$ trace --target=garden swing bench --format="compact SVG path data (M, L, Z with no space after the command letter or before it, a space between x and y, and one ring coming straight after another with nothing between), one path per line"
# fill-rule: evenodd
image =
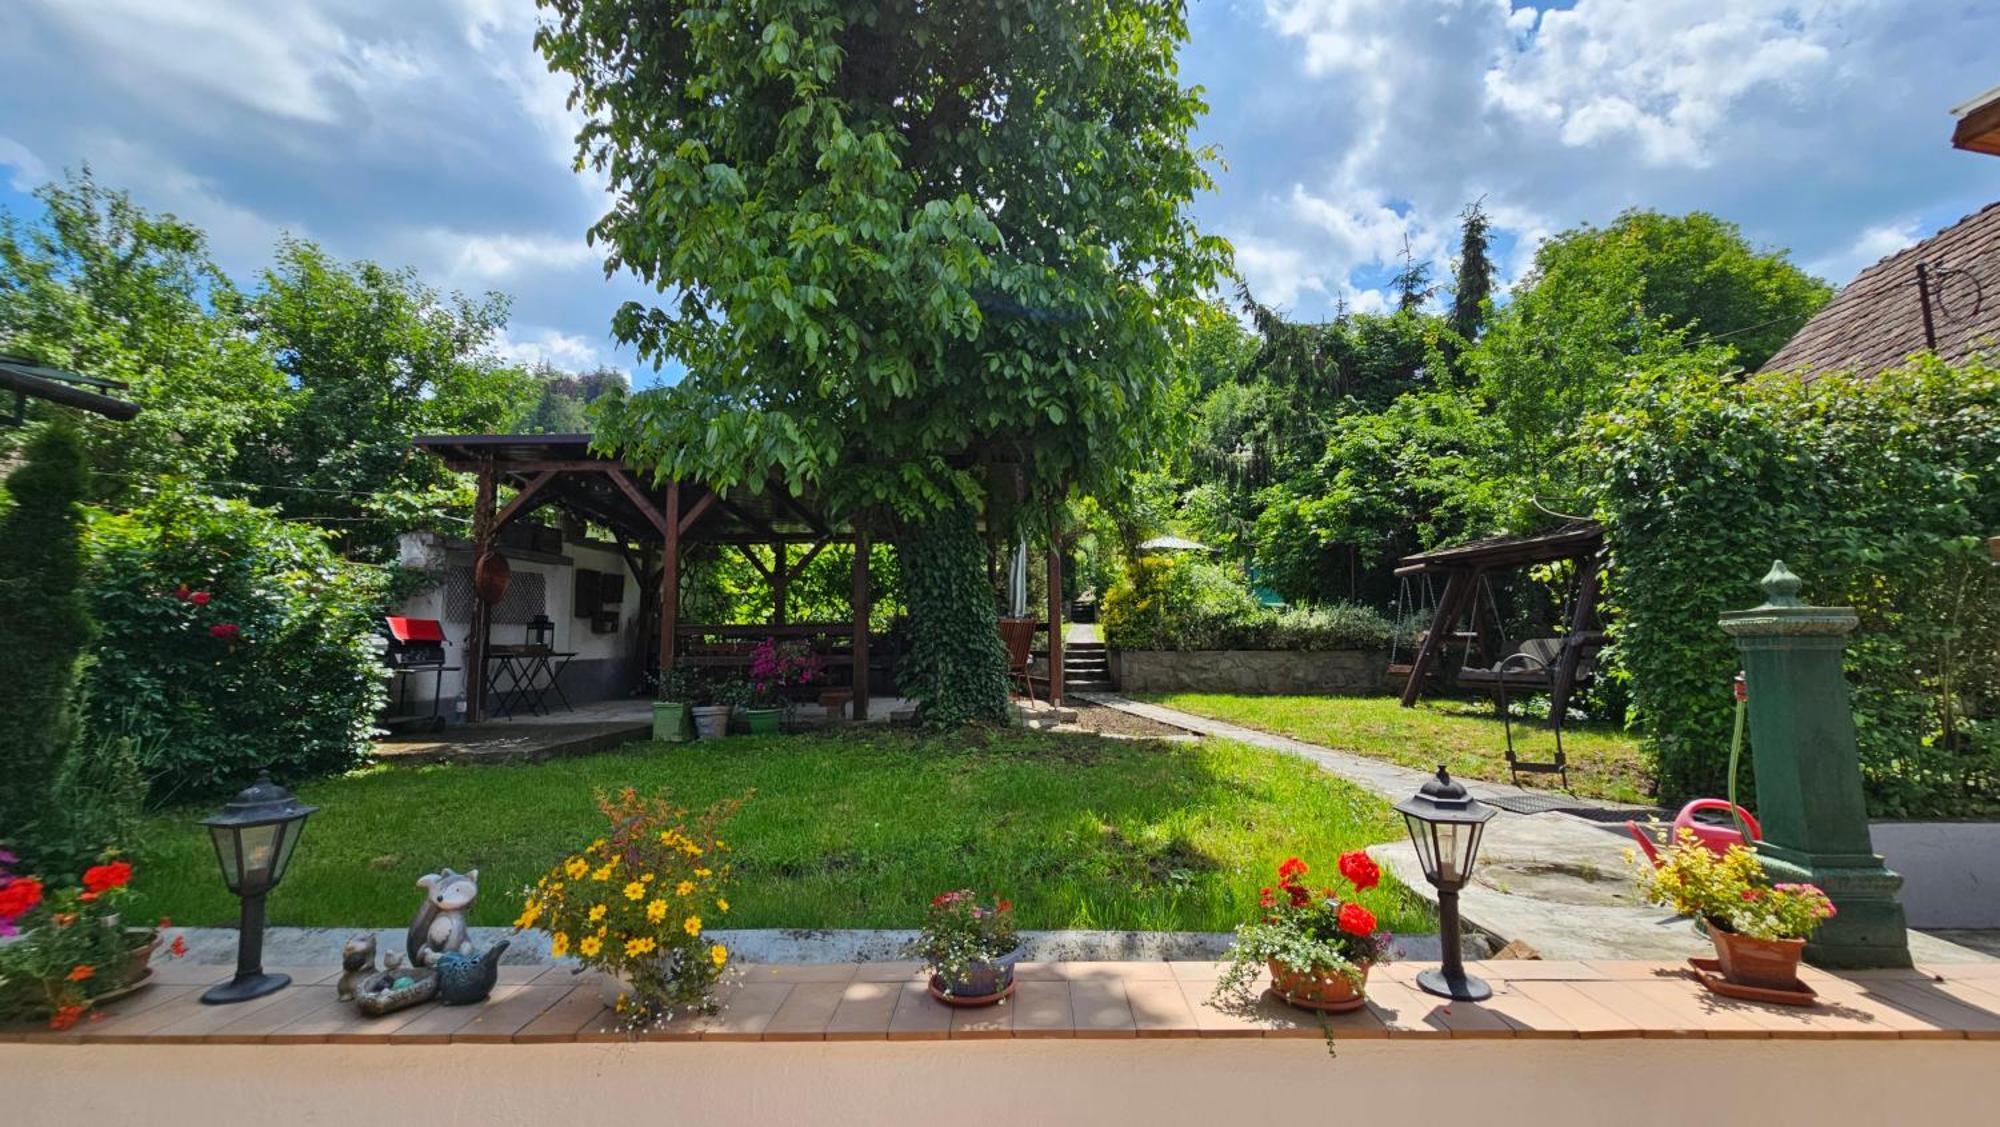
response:
M1521 772L1558 774L1567 789L1566 757L1562 747L1563 718L1577 688L1594 675L1596 656L1606 637L1596 628L1603 532L1595 522L1576 522L1551 532L1525 537L1497 537L1404 557L1395 572L1401 583L1389 673L1406 677L1401 703L1411 708L1430 685L1492 694L1506 731L1508 765L1517 783ZM1512 643L1505 638L1491 575L1564 560L1577 561L1561 635ZM1548 693L1550 725L1555 735L1555 756L1549 763L1519 759L1513 745L1508 695ZM1455 667L1446 673L1447 651L1455 645L1459 651ZM1427 615L1428 625L1416 631L1417 623Z

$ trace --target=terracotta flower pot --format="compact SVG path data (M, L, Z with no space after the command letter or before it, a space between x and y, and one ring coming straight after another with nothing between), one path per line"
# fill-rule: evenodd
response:
M1762 940L1735 933L1710 920L1707 929L1715 947L1724 979L1733 984L1773 990L1795 990L1805 939Z
M1309 970L1298 970L1274 960L1267 964L1272 977L1272 989L1286 1002L1302 1008L1332 1012L1345 1012L1361 1008L1366 1002L1365 988L1367 975L1372 964L1365 962L1357 964L1362 981L1359 987L1345 975L1337 972L1317 974Z

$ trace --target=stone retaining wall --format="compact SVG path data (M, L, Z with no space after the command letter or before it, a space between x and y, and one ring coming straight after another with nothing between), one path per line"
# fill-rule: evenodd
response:
M1386 684L1387 653L1381 650L1289 651L1216 650L1212 651L1117 651L1112 654L1112 668L1117 686L1124 692L1178 692L1303 693L1365 695L1382 691Z

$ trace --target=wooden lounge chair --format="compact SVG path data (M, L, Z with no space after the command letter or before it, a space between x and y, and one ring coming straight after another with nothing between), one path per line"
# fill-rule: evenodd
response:
M1000 618L999 627L1002 641L1006 651L1010 683L1017 680L1031 702L1035 699L1030 671L1033 639L1037 622L1031 618Z

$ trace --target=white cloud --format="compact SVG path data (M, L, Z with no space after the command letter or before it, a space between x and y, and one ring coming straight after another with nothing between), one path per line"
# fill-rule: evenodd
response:
M572 238L541 234L471 233L434 229L424 232L420 239L432 249L431 258L439 263L450 284L465 287L501 285L520 279L529 270L566 272L588 264L601 262L601 254L588 245L580 234Z
M563 370L576 371L593 369L607 363L609 359L605 350L581 336L550 328L527 329L517 326L500 335L493 348L495 355L509 363L527 366L544 363Z
M1866 228L1852 244L1839 253L1818 259L1810 264L1811 270L1838 285L1843 285L1862 270L1885 257L1896 253L1921 240L1925 235L1917 219L1906 217Z
M26 146L6 136L0 136L0 165L11 169L8 182L16 191L29 192L48 179L47 166Z
M1305 253L1295 245L1288 246L1250 235L1238 235L1232 239L1237 268L1257 300L1264 305L1283 310L1295 306L1302 292L1311 291L1324 294L1328 291L1325 281L1309 267Z

